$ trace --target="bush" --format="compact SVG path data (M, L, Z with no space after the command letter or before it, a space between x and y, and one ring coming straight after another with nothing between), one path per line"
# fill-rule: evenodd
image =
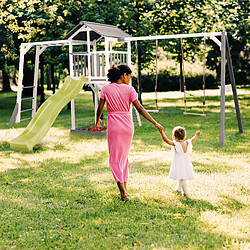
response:
M168 91L180 91L179 82L180 77L177 75L172 75L166 70L159 72L158 77L157 91L161 92ZM202 89L203 79L203 75L195 75L187 74L189 75L185 76L186 86L187 90L197 90ZM154 75L149 74L147 75L142 75L141 78L141 84L142 92L154 92L155 90L155 86L156 76ZM208 75L207 73L206 77L205 88L208 89L213 89L218 88L218 85L216 80L214 76L210 74ZM137 90L137 81L136 77L132 77L132 84Z

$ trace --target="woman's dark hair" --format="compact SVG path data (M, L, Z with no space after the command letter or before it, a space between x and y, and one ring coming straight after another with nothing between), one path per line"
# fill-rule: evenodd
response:
M179 127L175 127L172 132L176 139L181 140L185 139L186 131L184 127L177 126Z
M122 65L124 64L116 66L113 65L108 71L108 72L107 76L109 81L112 82L117 82L120 77L124 74L126 73L127 75L132 73L131 69L126 65Z

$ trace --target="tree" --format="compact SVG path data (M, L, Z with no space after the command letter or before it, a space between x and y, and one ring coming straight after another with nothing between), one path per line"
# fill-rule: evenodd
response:
M186 1L178 0L164 0L160 1L156 1L154 10L152 14L155 21L155 29L161 34L178 34L193 33L206 31L210 28L206 27L203 27L204 20L204 16L202 11L205 1L191 0ZM180 74L182 77L183 71L183 62L181 50L181 40L174 39L176 40L166 41L161 42L163 49L177 55L176 60L180 66ZM184 53L184 57L191 60L194 60L194 56L200 49L200 39L191 39L193 40L183 41ZM183 78L181 77L179 82L181 91L185 90L184 89L183 82Z
M249 63L250 57L250 19L250 3L247 1L238 0L236 1L229 0L221 2L217 2L215 6L212 7L216 10L215 15L217 22L214 22L214 31L227 31L230 46L230 50L236 81L237 84L246 84L250 82L250 67ZM208 62L211 69L218 68L217 73L219 77L220 73L220 61L219 59L220 55L217 48L213 47L213 50L210 51L209 58ZM210 6L215 3L211 2Z
M15 45L13 39L13 34L9 31L11 30L6 29L4 25L0 22L0 69L2 70L3 86L3 91L12 91L10 85L10 80L9 69L8 64L12 64L16 62L15 55Z

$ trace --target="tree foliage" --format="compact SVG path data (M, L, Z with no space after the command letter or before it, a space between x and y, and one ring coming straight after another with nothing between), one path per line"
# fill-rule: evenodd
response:
M249 82L249 34L249 1L239 0L226 0L222 1L214 0L188 0L186 1L178 0L74 0L66 1L64 0L2 0L0 3L0 68L4 74L5 78L4 82L5 90L8 90L8 79L10 66L18 69L20 43L24 42L52 40L57 40L62 38L66 33L77 25L80 21L84 20L115 25L134 36L143 36L159 34L172 34L219 31L227 31L231 47L231 52L237 79L245 83ZM68 63L67 48L55 48L48 49L43 55L45 67L50 64L61 65L60 68L68 68ZM154 59L155 44L151 42L143 41L139 43L139 48L138 58L139 66L139 73L150 65ZM185 60L194 60L194 54L201 55L201 39L188 39L183 40L184 48L184 56ZM173 40L169 41L165 40L160 42L160 46L165 50L176 55L176 60L181 63L180 44L180 40ZM217 45L210 44L211 48L208 57L208 64L211 69L219 68L219 53ZM28 64L32 70L32 57L34 57L34 51L31 51L27 56ZM135 52L132 56L132 60L135 61ZM136 51L133 46L132 51Z

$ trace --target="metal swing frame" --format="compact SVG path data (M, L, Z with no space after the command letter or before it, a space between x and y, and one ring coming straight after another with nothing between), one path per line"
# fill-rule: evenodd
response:
M230 83L231 83L234 100L237 119L239 131L239 133L243 133L243 129L242 125L239 105L238 101L236 85L231 58L229 44L226 32L206 32L202 33L183 34L161 35L149 36L135 37L125 38L125 40L134 41L145 40L168 39L172 39L202 37L208 37L212 39L219 47L221 52L221 75L220 80L221 78L220 101L220 147L224 147L225 129L225 93L226 71L226 65L228 66ZM221 37L220 41L217 37Z

